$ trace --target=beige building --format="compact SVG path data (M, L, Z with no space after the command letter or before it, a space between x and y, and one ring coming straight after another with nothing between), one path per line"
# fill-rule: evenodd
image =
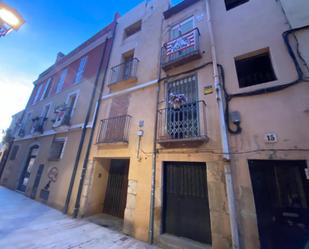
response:
M75 208L79 208L79 216L88 216L103 213L96 222L108 226L115 224L123 231L139 239L153 241L164 247L177 243L186 248L187 244L204 247L205 243L214 248L230 248L232 245L222 156L217 102L215 94L211 94L213 80L209 36L206 23L206 6L204 1L186 1L172 8L168 1L157 0L142 3L119 19L99 115L100 122L95 129L96 140L91 149L85 178L83 183L77 178L76 185L80 185L81 197ZM173 106L181 96L185 99L179 108ZM192 240L180 239L184 237Z
M212 12L218 61L225 68L225 86L229 99L228 103L230 119L230 128L234 134L230 134L231 161L236 195L237 216L240 241L240 248L304 248L309 236L309 221L308 217L309 191L308 179L309 141L308 125L309 121L308 108L309 104L308 91L308 81L309 45L309 6L308 1L299 0L295 1L285 0L280 1L248 0L250 1L239 1L239 5L226 11L223 1L212 1Z
M39 75L38 79L34 83L34 90L22 115L17 134L1 178L1 184L7 187L21 192L30 197L67 212L70 201L75 201L70 197L74 194L72 190L74 178L79 164L84 159L84 149L89 142L89 134L93 124L93 115L97 107L96 102L100 95L100 91L108 62L113 39L115 21L68 54L58 53L55 64Z

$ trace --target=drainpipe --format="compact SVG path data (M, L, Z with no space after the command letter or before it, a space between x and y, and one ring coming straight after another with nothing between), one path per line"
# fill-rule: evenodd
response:
M107 72L109 65L109 61L112 49L112 46L109 51L107 56L108 60L104 69L104 73L100 90L99 89L99 94L94 115L92 128L90 134L89 140L87 145L86 154L84 159L83 164L80 181L79 183L77 196L76 199L73 215L74 218L77 218L79 213L80 206L81 196L83 189L87 168L89 158L93 141L95 130L100 109L102 100L102 96L104 89ZM113 46L115 36L117 23L116 22L114 27L112 37L112 44ZM107 49L105 47L103 58L104 60L106 50ZM107 48L107 39L106 41L106 46ZM100 70L101 72L101 68L100 66Z
M213 68L214 84L216 91L216 96L218 105L219 113L220 128L221 138L221 142L223 154L223 158L225 169L225 174L226 186L228 202L230 222L231 231L232 239L232 249L240 249L239 241L239 237L235 203L235 195L233 185L230 161L231 160L226 122L225 121L224 99L222 82L221 84L220 80L216 52L213 29L210 12L210 7L209 0L205 0L206 6L207 23L210 37L211 49L212 58L213 62Z
M152 163L151 184L150 205L149 230L148 242L153 245L154 239L154 227L155 203L156 173L157 145L157 141L158 111L159 106L160 88L160 82L162 81L161 76L161 45L163 26L163 19L161 19L161 30L159 39L160 43L159 42L160 46L158 58L159 63L158 68L159 68L158 72L157 91L156 95L155 116L154 130L153 137L153 148Z
M109 39L108 36L105 41L104 49L98 70L93 88L91 97L84 123L82 128L82 132L79 144L78 149L74 163L72 175L70 181L68 192L66 199L64 208L63 213L67 214L72 194L74 184L80 159L84 143L86 137L87 129L87 125L90 119L91 111L97 88L99 81L100 72L101 72L104 63L104 59L106 55L107 44ZM83 176L83 171L82 170L82 174L81 179ZM101 99L100 95L98 99ZM93 126L92 129L93 131Z

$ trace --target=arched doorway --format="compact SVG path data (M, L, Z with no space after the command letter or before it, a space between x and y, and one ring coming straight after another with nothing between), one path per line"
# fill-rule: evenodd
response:
M39 147L38 145L35 145L31 147L29 151L26 163L21 175L17 189L18 190L22 192L25 192L30 178L31 172L33 167L38 153Z

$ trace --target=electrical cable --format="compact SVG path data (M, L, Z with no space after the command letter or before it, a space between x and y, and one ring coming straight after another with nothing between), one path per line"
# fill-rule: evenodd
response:
M227 124L228 130L231 134L237 134L241 133L242 129L241 128L240 123L236 124L236 130L233 130L230 125L229 108L229 102L234 98L239 97L243 97L254 96L264 94L271 93L283 90L287 88L302 82L309 82L309 78L305 77L303 72L291 45L289 39L290 34L293 34L298 31L309 28L309 24L305 26L294 29L289 30L283 33L282 36L286 46L289 54L292 59L296 69L298 77L295 81L290 82L283 85L274 86L256 90L245 92L233 94L229 94L227 90L226 91L225 78L224 69L222 65L218 65L219 69L220 67L221 75L222 85L225 97L225 119ZM300 53L298 49L297 53L303 61L304 60Z

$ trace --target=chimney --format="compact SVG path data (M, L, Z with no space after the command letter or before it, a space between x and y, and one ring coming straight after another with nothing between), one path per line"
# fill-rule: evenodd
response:
M56 63L60 60L65 56L62 52L58 52L56 59Z

